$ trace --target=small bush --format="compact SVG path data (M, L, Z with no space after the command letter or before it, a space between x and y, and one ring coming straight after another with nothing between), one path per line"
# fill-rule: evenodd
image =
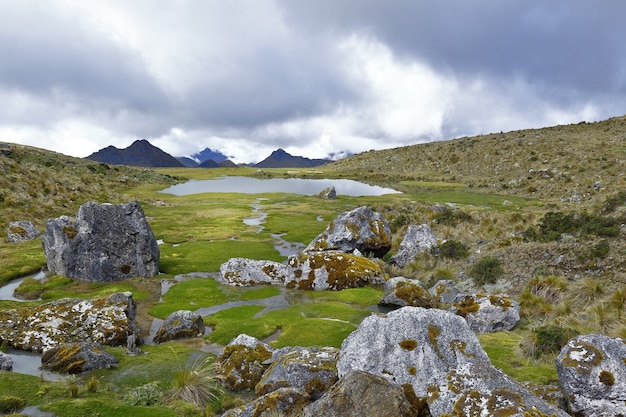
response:
M14 396L2 396L0 399L0 413L5 414L14 413L23 409L26 405L26 400L20 397Z
M160 387L156 383L152 382L127 391L123 398L123 402L132 406L139 406L137 405L148 406L161 403L163 397L163 393Z
M601 208L601 214L609 214L615 211L618 207L626 204L626 191L621 191L616 194L612 196L607 197Z
M499 277L504 273L503 268L500 261L496 258L490 256L482 258L473 265L470 271L470 275L477 285L492 284L496 282Z
M449 240L444 242L440 245L438 250L440 255L447 258L456 259L466 258L469 254L469 250L467 246L462 243L458 241L453 240Z
M462 222L472 222L473 220L472 216L469 214L459 210L447 210L438 213L434 216L434 220L439 224L450 226L455 226Z
M532 331L536 335L535 342L536 347L535 354L537 358L542 354L558 354L562 348L568 341L572 337L576 336L576 331L552 325L538 327Z
M87 381L86 386L87 391L94 393L98 391L99 386L99 382L97 378L94 377L96 376L93 376Z

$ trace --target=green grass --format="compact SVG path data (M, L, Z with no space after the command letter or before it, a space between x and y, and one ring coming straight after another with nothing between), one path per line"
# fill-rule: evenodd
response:
M46 266L46 260L42 245L41 239L17 243L0 243L0 287L12 279L18 277L36 273Z

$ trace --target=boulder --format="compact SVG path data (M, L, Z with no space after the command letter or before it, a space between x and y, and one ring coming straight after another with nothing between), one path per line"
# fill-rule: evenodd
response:
M40 352L66 343L88 341L113 346L125 346L128 335L139 335L135 320L136 314L136 305L130 292L117 293L107 297L83 300L75 299L62 299L32 307L24 307L17 309L0 311L0 339L7 341L10 346L22 350Z
M510 330L516 326L520 319L520 306L516 301L505 295L493 295L489 296L479 295L472 295L458 294L453 301L450 311L465 318L470 328L476 333L486 333Z
M66 216L47 220L43 239L43 245L50 273L93 282L106 282L120 280L137 276L152 277L158 273L160 252L154 235L138 202L116 205L89 202L80 206L76 219Z
M310 290L341 290L347 288L361 287L367 285L374 285L383 284L386 280L384 272L379 264L367 258L338 251L321 252L309 253L305 252L291 256L288 260L288 266L292 269L292 273L285 281L286 288L292 288Z
M304 392L300 390L292 388L280 388L242 406L226 411L221 417L268 417L272 416L291 417L300 417L303 407L310 402L309 396Z
M270 364L266 362L271 359L274 350L268 345L255 338L245 334L241 334L229 342L224 348L222 355L217 358L216 363L216 372L221 378L225 387L233 391L250 390L254 388L260 380L263 374Z
M431 415L496 415L495 410L507 410L503 415L523 417L524 413L539 412L565 417L565 413L539 399L491 365L475 334L461 317L447 311L414 307L404 307L384 315L373 314L365 319L356 331L349 335L342 344L337 365L340 379L353 370L366 371L382 377L393 383L403 385L406 393L413 398L412 404L426 404Z
M5 371L11 371L13 367L13 360L10 355L0 351L0 370Z
M321 191L318 196L322 199L329 199L333 200L336 199L336 191L334 186L331 186Z
M220 266L220 276L219 281L227 285L242 286L249 286L261 284L282 284L287 278L291 274L291 270L286 265L276 262L264 260L254 260L243 258L232 258Z
M161 343L176 339L189 338L203 336L205 332L205 325L202 316L191 311L187 310L179 310L170 314L158 330L153 340L156 343Z
M387 220L368 206L364 206L341 214L334 219L323 232L319 235L305 248L304 252L312 252L334 250L350 253L357 249L364 254L372 254L377 257L382 257L391 249L392 235Z
M260 396L281 388L294 388L305 392L313 398L317 398L337 381L337 374L336 365L338 349L329 347L323 348L312 347L308 348L300 347L291 347L277 350L272 357L270 365L255 388L256 393Z
M556 360L557 373L572 415L591 417L626 415L626 340L602 335L591 334L578 336L570 340L562 349Z
M355 370L357 371L350 371L344 376L328 391L318 400L305 407L302 417L361 417L365 416L388 417L412 417L417 416L405 395L403 388L399 385L391 383L385 378L367 372Z
M460 292L456 287L454 281L450 280L439 280L436 284L432 286L429 290L435 302L441 304L452 304L456 297Z
M436 307L434 301L429 291L423 287L421 283L417 280L408 279L403 277L394 277L385 283L385 292L378 304L381 305L402 307L407 306L430 308Z
M40 234L40 233L30 221L14 221L9 223L7 230L7 242L12 243L22 242L23 241L36 239Z
M417 254L424 252L429 251L438 244L434 234L431 229L426 223L421 225L411 225L408 227L404 237L399 247L398 253L391 257L391 262L401 268L405 266L413 260Z
M44 351L41 360L43 369L61 373L65 373L76 374L97 369L108 369L118 365L117 359L111 354L105 351L102 346L96 343L86 342L79 342L60 345L51 348Z

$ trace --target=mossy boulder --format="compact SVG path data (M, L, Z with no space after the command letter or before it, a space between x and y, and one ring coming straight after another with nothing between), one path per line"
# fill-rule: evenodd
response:
M487 333L512 330L520 320L520 305L514 300L506 295L490 295L492 296L459 294L454 299L449 311L464 317L470 328L477 333Z
M285 265L280 263L266 260L254 260L243 258L232 258L220 266L220 282L228 285L239 286L249 286L263 284L281 284L291 275L291 269Z
M380 213L374 211L367 205L341 214L331 221L327 228L310 243L304 251L308 252L329 251L339 251L351 253L356 249L362 254L372 254L377 257L382 257L391 249L392 235L388 222Z
M5 353L0 351L0 370L5 371L11 371L13 367L13 359L9 355Z
M408 306L430 308L435 307L435 303L429 291L417 280L408 279L403 277L394 277L385 283L385 292L378 304L380 305L401 307Z
M292 417L300 417L302 410L309 402L310 398L304 391L293 388L281 388L260 397L253 401L237 408L234 408L225 412L221 417L267 417L271 416Z
M422 224L420 225L410 225L407 230L400 245L397 253L391 258L391 262L401 268L402 268L412 261L419 253L430 251L433 247L437 247L437 240L431 228L426 224Z
M40 234L39 230L29 221L13 221L9 223L7 230L7 236L6 241L12 243L21 242L23 241L36 239Z
M459 290L456 286L454 281L450 280L440 280L432 286L429 290L435 302L441 304L452 304L457 295L461 292Z
M187 310L179 310L170 314L159 328L153 340L156 343L161 343L177 339L189 338L203 336L205 332L205 325L202 316L191 311Z
M578 336L571 339L562 349L556 360L557 373L572 415L597 416L613 416L626 415L626 340L602 335L591 334Z
M308 290L340 290L348 288L362 287L368 285L380 285L386 281L386 275L379 264L365 257L336 251L330 252L305 252L291 256L288 261L288 265L292 270L292 274L286 279L285 284L288 288L292 288Z
M224 386L229 389L235 391L250 390L254 389L265 371L269 366L268 362L272 357L274 349L261 341L249 335L241 334L232 340L225 346L222 354L216 359L216 372L222 379Z
M58 345L44 351L41 360L43 369L61 373L76 374L96 369L108 369L118 365L117 359L111 354L105 351L103 347L97 343L83 342Z

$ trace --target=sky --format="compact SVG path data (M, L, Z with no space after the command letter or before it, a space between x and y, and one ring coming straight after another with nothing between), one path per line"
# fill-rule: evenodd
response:
M187 156L208 147L220 151L238 163L255 163L280 147L293 155L322 158L481 134L599 120L626 114L626 1L617 0L199 0L0 0L0 141L21 143L83 158L109 145L124 148L142 138L174 156Z

